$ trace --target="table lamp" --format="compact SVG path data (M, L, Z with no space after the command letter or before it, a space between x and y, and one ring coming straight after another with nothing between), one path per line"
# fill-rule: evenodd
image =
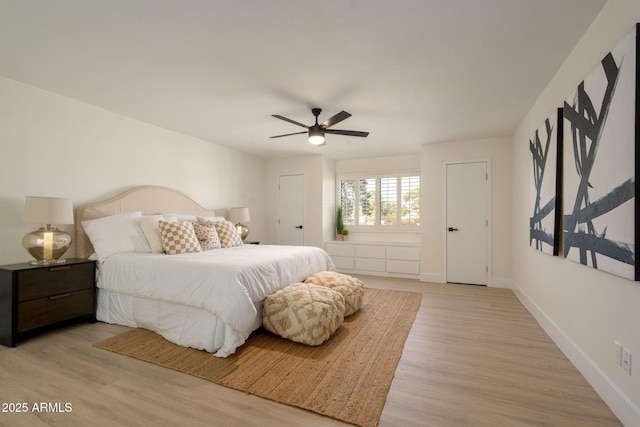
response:
M232 207L229 211L229 218L231 222L236 224L236 228L243 242L249 234L249 228L242 223L246 222L250 222L249 208L245 207Z

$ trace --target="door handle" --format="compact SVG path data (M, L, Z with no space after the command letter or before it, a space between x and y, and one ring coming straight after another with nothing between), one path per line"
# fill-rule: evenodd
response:
M448 226L448 230L449 232L458 231L458 230L457 228L449 227Z
M297 229L303 229L303 226L301 225L294 227Z

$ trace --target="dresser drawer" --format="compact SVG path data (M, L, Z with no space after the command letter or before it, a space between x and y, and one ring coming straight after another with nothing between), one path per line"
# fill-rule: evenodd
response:
M385 271L385 259L361 258L355 258L355 269L358 270L370 271L381 272Z
M47 297L19 303L18 314L18 332L28 331L36 328L87 315L88 316L93 315L94 309L94 289L88 289L80 291L54 295Z
M391 273L395 273L410 274L416 275L420 273L420 266L419 262L415 261L387 260L387 271Z
M18 302L22 302L47 297L53 295L57 295L92 288L94 280L94 269L95 267L93 263L83 263L85 264L62 265L30 270L21 271L17 273L18 298Z
M419 247L409 247L391 246L387 248L387 259L399 260L410 261L419 261Z
M345 269L351 270L355 268L354 258L352 257L337 257L333 256L332 259L337 270Z
M330 256L341 256L345 257L354 256L355 251L355 247L353 245L339 244L326 244L326 250Z
M370 258L385 259L385 246L367 246L361 245L363 246L357 246L355 253L356 258Z

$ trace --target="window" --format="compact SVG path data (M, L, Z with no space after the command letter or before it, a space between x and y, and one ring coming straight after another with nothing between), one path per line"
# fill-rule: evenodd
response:
M337 176L339 198L338 203L342 206L344 225L354 230L367 231L385 231L414 230L420 226L420 176L418 172L392 173L341 176Z

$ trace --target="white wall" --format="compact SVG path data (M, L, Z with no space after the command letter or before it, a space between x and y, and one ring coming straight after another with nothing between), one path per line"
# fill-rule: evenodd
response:
M336 160L336 174L363 173L373 173L393 171L416 170L420 170L420 154L408 155L382 157L344 160Z
M336 182L335 178L336 174L336 161L325 157L323 157L323 172L322 177L323 181L322 186L323 195L322 193L323 219L322 227L323 231L323 239L325 242L334 239L335 233L336 192Z
M421 262L421 281L446 282L445 242L446 238L445 199L445 164L449 162L490 160L491 190L491 249L488 284L497 287L511 287L511 216L512 202L511 193L512 155L511 138L504 137L454 142L428 144L422 145L421 165L422 197L421 212L423 224L422 229Z
M22 236L39 225L21 224L21 214L25 195L68 197L77 205L106 198L138 185L161 185L175 188L183 192L205 207L212 208L235 206L248 206L251 210L251 238L255 240L265 239L266 233L264 205L265 197L264 184L265 164L264 160L201 140L134 120L81 102L0 77L0 240L0 264L26 261L32 258L21 246ZM72 225L62 227L75 235ZM65 256L70 257L75 253L73 247Z
M535 130L563 101L640 18L640 0L610 0L546 88L518 128L513 139L513 275L516 293L553 338L626 425L640 425L640 316L640 284L582 266L559 257L553 257L537 252L529 247L528 227L529 207L528 197L529 161L528 141ZM614 340L617 340L631 351L634 357L633 376L628 376L614 361Z

